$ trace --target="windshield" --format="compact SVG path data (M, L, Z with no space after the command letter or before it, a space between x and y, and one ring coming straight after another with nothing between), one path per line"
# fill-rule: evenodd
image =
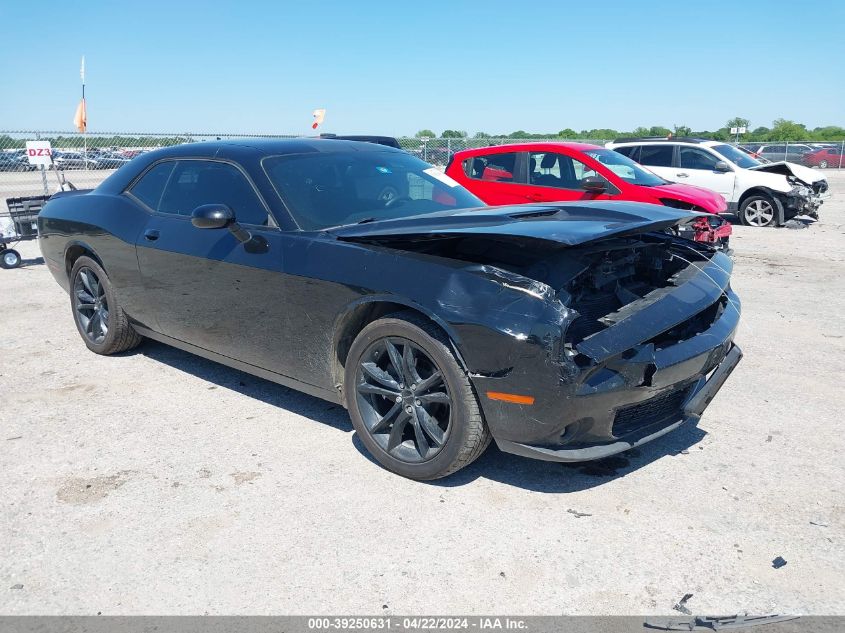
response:
M316 230L359 222L401 218L446 210L484 206L483 202L438 169L404 152L381 151L374 147L374 151L337 151L267 157L262 163L266 173L298 224L303 230Z
M587 150L585 153L604 165L615 174L627 182L633 184L643 186L656 186L669 183L655 174L647 170L627 157L617 152L607 149Z
M712 149L736 165L742 168L749 168L761 165L762 163L743 151L733 146L725 144L712 146Z

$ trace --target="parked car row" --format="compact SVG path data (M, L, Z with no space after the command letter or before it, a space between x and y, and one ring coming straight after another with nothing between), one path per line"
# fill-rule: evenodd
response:
M52 154L52 168L60 170L107 169L117 169L127 163L134 157L147 150L107 150L91 149L87 151L66 151L54 150ZM0 152L0 171L14 171L19 172L36 170L38 167L29 163L24 149Z
M759 160L766 162L786 161L811 167L828 168L838 168L845 165L845 159L843 159L843 143L814 143L810 144L792 143L780 143L778 144L745 144L739 147Z

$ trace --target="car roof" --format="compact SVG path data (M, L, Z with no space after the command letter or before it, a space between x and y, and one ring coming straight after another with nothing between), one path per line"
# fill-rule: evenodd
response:
M701 144L712 142L712 139L707 139L695 137L628 137L624 138L619 138L614 140L613 143L628 143L635 142L639 143L644 142L679 142Z
M635 145L652 144L669 143L699 145L709 147L727 143L724 141L720 141L709 139L682 137L675 137L671 138L661 137L644 137L642 138L632 138L618 139L607 144L614 147L616 146Z
M363 151L369 152L378 151L402 152L392 147L367 142L332 139L310 138L276 139L262 138L245 138L240 139L216 140L182 144L155 150L156 159L172 156L196 156L214 157L222 150L227 150L231 154L245 154L280 155L322 152Z
M528 151L540 149L553 149L558 148L567 149L575 151L586 151L600 149L604 149L603 147L589 143L573 142L538 141L536 142L528 142L491 146L487 146L462 150L455 153L455 157L484 153L491 150Z

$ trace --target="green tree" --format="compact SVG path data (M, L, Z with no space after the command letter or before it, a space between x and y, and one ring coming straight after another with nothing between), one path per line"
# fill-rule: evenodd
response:
M467 131L462 131L447 129L441 134L441 138L467 138Z
M429 129L420 129L415 135L416 138L424 138L422 137L436 138L438 134Z
M789 141L806 140L809 135L805 125L796 123L790 120L782 119L776 119L773 123L772 129L770 135L770 140L781 141Z
M813 129L813 137L818 140L826 141L841 140L845 139L845 128L838 126L827 126L823 127L818 127Z
M491 136L488 132L479 131L474 134L473 138L477 139L490 138Z
M621 135L617 130L606 128L596 128L589 130L582 131L582 138L593 140L612 140L617 138Z
M748 128L750 125L750 120L742 117L734 117L726 122L725 127L729 130L734 127L744 127Z
M671 132L668 128L660 126L651 126L648 131L648 136L668 137Z
M566 128L557 132L557 136L566 139L575 139L579 137L579 134L574 130L570 128Z
M689 126L673 124L673 132L674 136L679 137L687 137L691 136L692 132L691 128Z

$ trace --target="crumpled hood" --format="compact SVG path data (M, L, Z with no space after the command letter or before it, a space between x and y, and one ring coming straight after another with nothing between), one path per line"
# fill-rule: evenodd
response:
M421 215L398 219L377 221L359 225L349 225L327 230L341 240L374 242L401 239L419 239L476 235L492 236L516 240L539 240L569 246L575 246L598 240L657 231L694 220L704 214L644 203L598 201L594 202L484 207Z
M727 210L727 203L722 195L711 190L691 185L676 183L665 184L647 188L652 193L659 198L672 198L686 202L697 206L710 213L720 213Z
M818 181L826 181L826 177L822 174L808 167L785 161L779 161L748 168L750 170L780 174L786 176L791 175L800 180L809 186Z

